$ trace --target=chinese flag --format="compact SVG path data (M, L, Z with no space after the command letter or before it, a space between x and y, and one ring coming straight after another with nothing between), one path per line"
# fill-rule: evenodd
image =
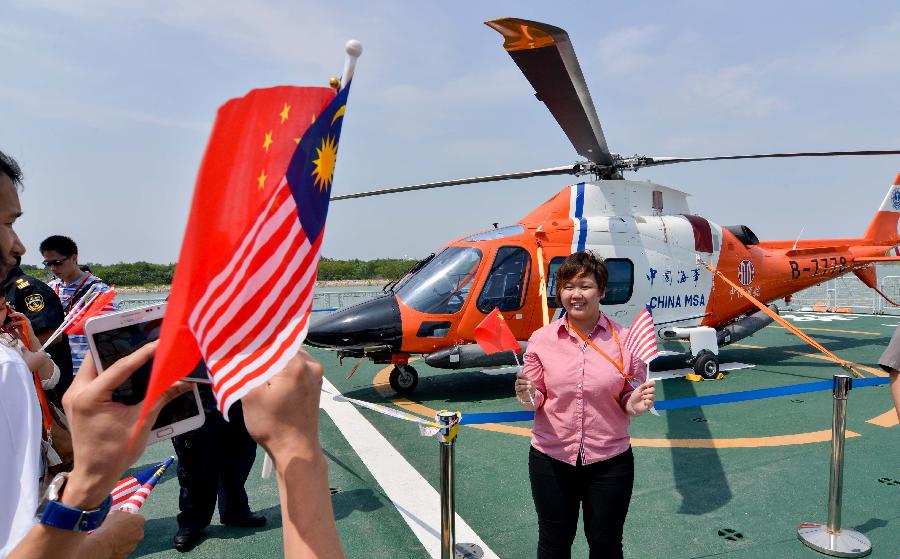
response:
M144 404L144 414L165 390L195 369L201 358L207 365L219 409L227 416L228 408L250 390L281 370L302 343L306 332L341 129L350 83L339 92L329 88L283 86L254 90L243 97L229 101L219 109L197 179L191 209Z
M497 307L488 314L474 330L474 336L475 340L482 348L486 354L491 354L502 351L513 351L517 353L521 350L518 342L506 323L504 318Z
M64 328L64 333L72 335L84 335L84 326L87 320L104 312L108 312L116 294L114 285L111 289L98 295L89 303L81 309L79 313L68 326Z

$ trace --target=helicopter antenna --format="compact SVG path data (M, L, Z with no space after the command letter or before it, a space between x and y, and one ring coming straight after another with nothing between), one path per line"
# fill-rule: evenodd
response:
M803 226L800 231L791 250L795 250L805 228L805 226Z

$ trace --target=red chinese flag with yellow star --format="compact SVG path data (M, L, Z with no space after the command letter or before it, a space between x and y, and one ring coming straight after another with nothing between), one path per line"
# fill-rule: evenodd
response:
M201 359L206 363L220 410L227 416L227 409L247 392L281 370L305 339L343 117L350 84L342 90L282 86L251 91L244 97L227 102L219 110L197 180L188 223L176 269L144 405L144 413L174 383L193 371Z
M491 354L502 351L513 351L517 353L520 351L520 347L516 339L498 308L494 308L476 327L473 336L475 340L487 354Z

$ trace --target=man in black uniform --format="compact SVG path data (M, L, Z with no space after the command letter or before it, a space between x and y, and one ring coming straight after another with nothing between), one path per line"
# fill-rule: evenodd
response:
M29 319L39 341L43 344L63 321L66 316L58 296L46 283L23 272L19 266L21 258L17 256L17 265L9 274L3 284L7 300L15 310L23 314ZM61 408L61 399L73 378L72 356L66 334L61 334L54 343L47 348L47 352L60 370L60 379L55 388L47 392L51 400Z
M247 432L240 401L230 407L228 423L217 409L211 386L206 383L199 383L198 387L205 414L205 423L201 428L173 438L173 445L178 457L178 480L181 487L179 501L180 512L177 517L179 528L174 538L175 549L182 553L193 549L201 539L203 530L210 524L218 496L219 519L224 525L251 528L264 526L267 518L251 511L244 486L256 456L256 443ZM201 362L191 376L201 375L206 378L205 365Z

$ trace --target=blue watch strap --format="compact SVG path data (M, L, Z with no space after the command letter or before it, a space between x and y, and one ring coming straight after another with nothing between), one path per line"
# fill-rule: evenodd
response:
M64 530L83 532L87 532L95 530L103 523L112 505L112 496L110 494L97 509L87 511L70 507L56 501L48 501L39 519L39 523Z

